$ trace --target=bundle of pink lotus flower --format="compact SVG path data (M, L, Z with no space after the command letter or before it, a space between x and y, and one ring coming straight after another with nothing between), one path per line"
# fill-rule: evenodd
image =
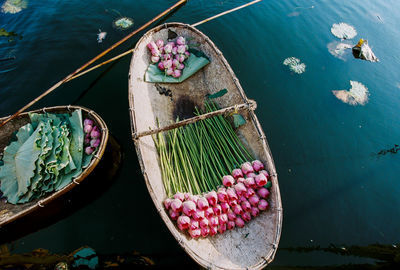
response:
M152 54L151 59L152 63L156 64L160 70L164 71L166 75L175 77L176 78L180 77L185 67L184 61L190 56L189 48L184 37L180 36L177 37L175 42L172 41L167 43L164 46L164 41L160 39L155 42L154 41L147 44L147 46L151 53Z
M252 163L248 162L243 163L240 169L234 169L231 175L224 176L222 180L224 186L219 188L217 191L213 190L202 195L194 195L187 193L177 192L173 197L165 200L164 205L168 211L171 219L177 221L178 228L182 231L187 231L192 238L212 236L218 233L222 234L227 230L231 230L237 227L241 228L253 218L259 215L260 211L268 210L268 204L267 199L270 193L266 187L270 187L269 175L262 162L255 160Z

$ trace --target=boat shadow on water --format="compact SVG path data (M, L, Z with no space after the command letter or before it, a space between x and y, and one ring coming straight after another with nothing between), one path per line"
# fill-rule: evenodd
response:
M119 171L123 158L123 154L121 146L113 136L109 136L108 143L104 154L99 163L89 176L78 187L73 189L47 204L32 215L26 215L12 222L0 227L0 243L2 244L10 242L49 226L69 216L75 212L89 204L101 196L104 192L110 188Z

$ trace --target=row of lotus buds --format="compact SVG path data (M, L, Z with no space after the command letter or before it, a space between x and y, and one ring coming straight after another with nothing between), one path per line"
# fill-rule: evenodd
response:
M267 210L269 206L267 199L270 193L267 187L271 186L268 173L264 170L264 166L259 160L242 164L241 169L237 169L233 170L232 175L225 175L222 180L224 186L215 191L211 191L202 195L194 195L187 193L176 193L172 198L168 198L164 201L164 205L169 214L171 219L177 221L178 228L182 231L188 231L190 236L193 238L212 236L218 233L222 234L227 230L231 230L237 227L241 228L253 218L259 215L260 211Z

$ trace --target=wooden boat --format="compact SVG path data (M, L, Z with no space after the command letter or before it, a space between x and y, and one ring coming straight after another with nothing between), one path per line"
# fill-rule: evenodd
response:
M277 176L273 160L264 133L256 116L253 111L255 103L247 98L238 80L225 58L208 37L194 27L180 23L169 23L157 27L149 31L138 41L131 60L129 79L129 99L132 135L143 174L148 190L161 217L178 242L191 257L203 267L214 269L261 269L271 262L275 255L280 237L282 221L282 208ZM149 134L161 131L169 128L178 115L181 119L185 117L185 111L193 110L193 106L201 107L205 96L210 93L214 93L225 88L229 91L226 95L215 100L222 109L219 113L245 108L242 114L248 122L237 130L238 135L255 157L263 161L271 175L272 185L271 195L269 199L270 209L251 221L243 229L236 228L223 234L196 240L179 231L177 227L170 219L162 204L166 197L166 193L163 186L157 151L152 138ZM167 40L169 30L179 35L192 38L191 43L199 44L198 49L208 56L211 63L183 82L178 84L148 83L144 81L144 76L150 60L150 55L146 46L150 42L160 39ZM198 120L198 118L190 118L180 122L184 124ZM156 117L159 121L159 126L165 128L157 128Z
M39 113L47 112L52 113L66 113L71 112L77 109L81 109L83 119L87 118L92 119L95 123L102 131L101 142L97 152L89 164L78 177L74 178L73 181L63 188L39 199L36 199L30 202L16 205L8 203L3 200L0 201L0 227L10 223L27 215L32 214L44 207L51 202L80 184L93 170L99 162L106 148L109 134L106 124L97 113L84 107L71 105L69 106L62 106L50 107L37 110L30 112ZM30 122L28 112L20 114L20 115L3 126L0 130L0 153L3 153L4 149L8 144L14 132L24 125ZM4 121L7 117L0 118L0 121Z

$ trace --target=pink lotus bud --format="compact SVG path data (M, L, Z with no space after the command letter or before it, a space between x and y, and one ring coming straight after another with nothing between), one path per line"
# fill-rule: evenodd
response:
M221 235L222 234L227 230L227 225L225 224L220 224L218 227L218 231Z
M148 42L147 46L150 51L154 49L154 48L158 48L155 42L153 41L149 43Z
M189 233L192 238L195 239L199 238L201 235L201 231L200 229L196 229L194 230L189 230Z
M100 139L96 138L98 139L92 139L90 142L90 146L94 148L97 148L100 144Z
M160 39L158 40L157 40L155 44L156 44L159 49L164 46L164 41Z
M164 200L164 203L163 201L165 209L168 210L170 209L170 207L172 200L171 198L166 198L168 199Z
M248 200L251 196L255 195L255 192L253 188L248 188L246 192L245 196Z
M164 67L164 63L165 62L161 61L158 63L158 67L160 70L164 70L165 68Z
M90 134L90 135L92 139L97 138L101 137L100 136L100 133L97 129L93 128Z
M255 161L252 161L252 165L253 169L257 172L264 169L264 165L261 161L257 160L253 160Z
M183 211L187 216L191 216L196 210L196 204L192 201L184 201L182 205Z
M230 175L224 175L222 181L224 186L229 187L233 186L235 182L234 178Z
M242 173L241 169L234 169L232 172L232 176L236 179L240 177L243 177L243 173Z
M190 224L189 229L192 230L198 229L200 228L199 223L198 221L192 219L190 222Z
M85 152L87 155L91 155L95 149L89 146L85 148Z
M181 75L181 70L177 69L176 68L173 72L172 76L176 78L180 77Z
M191 195L190 193L186 192L184 194L184 200L188 200Z
M256 176L257 175L253 172L246 174L246 178L255 178Z
M235 227L235 222L233 221L228 221L227 225L227 229L230 230L234 229Z
M176 67L180 70L183 70L185 67L186 66L182 63L181 63Z
M194 195L190 194L188 198L188 200L190 200L196 203L197 206L197 202L199 197L198 195Z
M245 181L245 186L248 188L256 188L257 186L255 181L253 177L249 177L251 178L246 178Z
M247 212L249 212L251 210L251 206L250 202L246 200L247 201L242 202L241 205L242 209Z
M243 173L243 174L247 174L253 172L254 172L254 170L250 162L246 162L241 165L241 169Z
M163 60L171 60L172 62L172 55L170 54L166 54L168 53L165 54L162 56Z
M177 48L177 53L182 54L184 54L186 50L186 46L184 45L178 45Z
M184 37L180 36L176 39L176 43L179 45L185 45L185 41L186 42Z
M93 126L94 123L93 120L89 119L85 119L84 122L84 126L89 125Z
M203 211L199 209L195 209L197 210L193 213L192 214L193 219L198 221L203 219L205 216L205 215L204 211Z
M173 45L169 43L165 45L164 48L164 52L167 53L171 53L173 48Z
M181 212L182 210L182 201L178 199L174 199L171 203L171 209L176 212Z
M177 58L176 58L180 63L184 62L185 58L185 56L181 54L177 55Z
M165 66L163 67L167 69L172 67L172 60L168 59L170 60L164 60L163 65Z
M239 199L239 204L241 204L243 202L247 201L247 199L244 195L246 194L241 195L241 197Z
M250 204L253 206L257 206L259 202L259 197L256 195L254 195L250 197L249 200Z
M197 205L200 210L207 210L205 209L209 208L209 204L206 198L202 197L200 197L197 202Z
M258 174L264 174L268 180L270 177L267 171L266 170L262 170L258 172L260 173Z
M267 198L269 195L270 194L269 190L263 187L259 188L257 191L257 195L258 193L259 197L263 198Z
M227 214L221 214L220 216L219 214L218 221L219 219L219 224L224 224L228 222L228 218Z
M178 228L181 230L185 230L189 228L190 224L190 218L186 216L182 215L180 216L179 216L177 220Z
M173 197L175 198L173 199L178 199L183 202L185 199L184 194L180 192L177 192Z
M209 225L209 220L206 218L204 218L200 220L199 223L199 224L201 228L208 227Z
M172 210L171 208L169 211L169 214L172 220L177 220L180 215L180 213Z
M218 226L219 223L218 218L217 216L213 216L208 219L209 221L210 226Z
M84 143L86 145L90 144L90 140L91 142L90 138L85 138Z
M157 49L159 48L155 48L151 50L152 57L153 56L160 56L161 54L159 50Z
M257 207L252 207L251 210L251 215L254 217L258 216L260 211Z
M92 125L85 125L84 128L84 133L90 133L93 127Z
M186 59L190 57L190 52L186 51L185 52L184 54Z
M169 69L166 69L165 73L170 76L173 74L173 69L171 68L167 68Z
M160 59L160 57L158 56L152 56L151 59L152 63L157 63Z
M267 184L267 178L264 174L260 174L255 177L255 181L257 185L257 186L261 187Z
M233 220L233 222L236 218L236 214L231 210L228 210L227 214L228 220Z
M238 217L237 217L235 221L235 225L240 228L244 227L245 223L242 218Z
M225 202L222 202L220 203L221 207L223 213L226 213L230 208L229 204Z
M240 177L237 179L237 183L240 183L245 184L246 180L244 179L246 178Z
M219 188L217 192L218 201L221 202L227 202L229 198L225 188Z
M208 218L212 217L214 214L213 209L210 207L206 209L205 212L205 217Z
M261 199L258 204L258 208L262 211L267 209L268 207L268 202L266 200L262 199Z
M243 214L243 210L241 206L239 205L235 205L233 208L234 213L237 215L241 215Z
M212 236L216 235L218 231L217 232L217 227L215 226L211 226L210 229L209 235Z
M217 194L214 190L212 191L211 191L205 195L205 197L208 201L210 205L214 206L216 205L218 200Z
M175 45L172 49L172 53L173 55L177 55L177 48Z
M180 63L179 62L178 60L174 59L172 61L172 67L174 68L178 67Z
M230 200L228 203L231 208L232 208L237 205L238 205L238 201L233 199L234 200Z
M243 183L237 183L234 187L237 194L240 196L243 194L245 194L247 190Z
M220 205L219 206L218 204L214 206L213 209L214 214L218 216L219 215L222 213L222 209Z
M252 218L250 213L248 212L246 212L242 214L242 218L245 222L249 222Z
M209 227L202 227L201 230L201 236L203 237L207 237L209 235L210 229Z
M226 191L229 198L229 200L237 200L238 198L238 197L234 188L228 188Z

